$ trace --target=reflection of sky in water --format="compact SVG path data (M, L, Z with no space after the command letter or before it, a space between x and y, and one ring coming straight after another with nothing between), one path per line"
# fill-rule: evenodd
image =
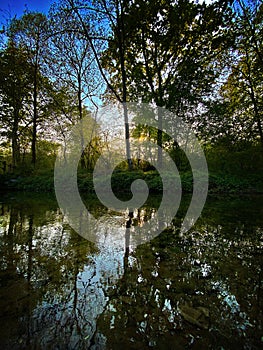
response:
M18 319L19 325L14 326L13 342L25 345L29 337L32 344L38 347L76 348L107 349L107 342L114 333L117 337L126 335L125 331L134 342L138 333L147 346L158 348L158 336L164 341L170 331L177 332L185 346L194 344L203 337L230 339L244 341L247 334L258 333L261 326L259 312L257 308L260 304L257 277L260 272L259 252L262 248L262 225L248 227L243 223L218 223L206 218L195 230L181 237L177 237L173 232L162 235L154 242L149 242L144 246L130 248L129 255L125 255L125 230L126 217L109 211L99 218L96 235L99 239L97 245L91 244L72 232L63 216L56 211L43 211L42 216L34 215L30 223L30 214L23 216L22 211L10 212L10 207L1 218L0 239L2 271L6 271L11 263L15 268L14 274L8 283L12 284L17 278L21 289L25 289L26 294L19 300L24 306ZM199 323L191 319L191 314L210 310L210 316L207 332L200 335ZM140 213L136 212L134 216L134 225L141 225L145 217L153 215L155 208L142 208ZM131 314L134 319L134 325L131 332L126 330L126 313ZM11 320L14 311L17 307L17 301L9 307ZM8 303L9 290L2 289ZM5 325L10 328L10 322L5 314ZM234 331L237 338L231 336ZM30 231L33 237L30 242ZM251 337L246 344L251 342Z
M60 327L67 327L67 323L73 317L71 313L75 313L75 317L78 318L78 326L82 329L80 333L86 333L85 339L88 343L96 328L96 321L98 316L103 312L109 298L105 294L109 287L114 285L123 274L123 261L125 245L125 227L111 228L110 223L112 220L112 216L105 216L105 222L103 226L103 218L100 218L100 231L95 233L100 238L97 246L98 250L95 254L88 255L88 264L84 265L83 269L77 273L77 279L74 291L69 289L66 301L62 301L51 300L50 304L43 302L34 313L38 319L48 309L52 310L56 305L56 320L61 324ZM41 242L41 249L46 252L48 251L51 256L59 256L63 255L63 247L67 246L69 238L68 234L59 223L47 225L37 230L38 238L45 237L44 242L46 243ZM69 341L70 346L75 347L74 332ZM104 342L104 338L100 334L99 339ZM38 240L36 238L33 243L37 245ZM46 333L46 328L42 331ZM42 337L48 337L47 335Z
M222 300L223 308L224 306L224 311L221 313L222 321L224 321L224 319L232 319L235 324L237 328L241 333L245 331L248 327L253 327L253 325L249 322L249 318L247 314L246 313L241 311L240 305L237 300L235 295L230 293L227 286L221 281L215 281L217 282L212 282L212 288L216 291L217 291L218 298Z

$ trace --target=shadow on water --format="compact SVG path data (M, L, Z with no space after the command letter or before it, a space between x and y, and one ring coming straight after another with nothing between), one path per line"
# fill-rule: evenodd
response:
M190 197L184 198L177 217L170 228L151 241L136 248L129 244L134 226L141 225L155 213L160 201L160 197L151 197L140 210L124 214L109 211L94 199L86 199L86 204L90 212L104 224L98 233L100 239L96 245L77 235L69 226L52 196L23 195L1 196L0 213L0 349L117 349L121 348L132 349L261 349L263 342L262 319L262 275L263 207L262 196L237 198L221 197L208 199L202 215L194 227L184 235L179 234L178 228L189 204ZM119 226L115 225L118 217Z

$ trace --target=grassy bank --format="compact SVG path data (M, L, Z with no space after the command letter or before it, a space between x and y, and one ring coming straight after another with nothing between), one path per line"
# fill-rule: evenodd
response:
M209 193L258 193L263 193L263 179L261 174L239 175L235 175L220 173L209 173ZM0 175L0 189L3 191L22 191L45 192L54 192L54 175L52 170L39 172L33 173L30 175L12 174ZM117 193L122 193L129 192L131 184L137 179L141 179L145 180L148 186L150 193L162 193L163 187L162 180L156 171L150 171L146 172L140 171L119 171L112 174L111 181L112 190ZM180 179L183 193L191 193L193 188L193 178L190 172L180 173L180 178L170 173L164 174L169 185L175 179L177 183L177 187L180 188ZM92 173L79 172L78 177L78 187L81 192L91 193L94 192ZM205 179L202 174L198 174L196 180L201 191ZM107 191L106 178L100 178L100 185L105 187L105 191ZM141 189L138 186L138 191Z

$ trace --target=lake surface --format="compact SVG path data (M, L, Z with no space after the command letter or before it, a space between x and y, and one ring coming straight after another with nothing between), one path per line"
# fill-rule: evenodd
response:
M0 349L201 349L259 349L263 347L262 303L263 196L230 197L213 197L208 199L202 214L195 226L187 233L180 235L178 229L191 199L185 196L173 225L153 240L137 247L125 248L124 240L127 221L124 215L107 210L93 198L85 198L88 209L100 222L99 243L92 243L79 236L68 225L67 218L62 215L53 196L45 195L18 194L1 195L0 210L0 267ZM140 225L155 213L159 202L159 197L152 197L142 209L132 218L132 225Z

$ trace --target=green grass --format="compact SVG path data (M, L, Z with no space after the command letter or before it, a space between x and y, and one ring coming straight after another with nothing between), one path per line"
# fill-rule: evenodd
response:
M209 193L263 193L263 180L261 174L239 175L233 175L213 172L209 176ZM52 170L39 171L27 176L16 174L0 175L0 189L3 191L10 190L19 191L50 192L54 192L54 175ZM147 183L150 193L162 193L163 187L162 180L157 171L150 171L146 172L140 171L117 171L112 173L111 182L112 190L116 193L130 193L131 184L137 179L143 179ZM81 192L91 193L94 192L93 181L93 177L92 173L80 171L78 175L78 187ZM192 188L193 178L191 172L185 172L180 174L180 178L182 185L182 191L185 193L192 193ZM179 190L179 177L168 172L164 175L168 184L172 184L175 179L176 185ZM202 182L206 180L202 174L198 174L195 180L202 190ZM106 178L103 177L99 179L101 187L105 186L105 191L107 191ZM136 189L140 192L140 186Z

